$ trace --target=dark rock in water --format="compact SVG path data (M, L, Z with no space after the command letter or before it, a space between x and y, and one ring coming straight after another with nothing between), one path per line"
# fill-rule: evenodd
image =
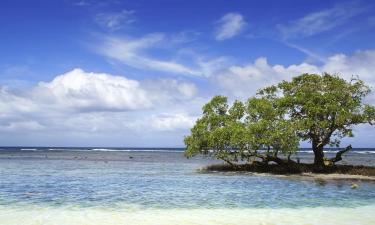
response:
M129 159L133 159L134 157L133 156L129 156Z

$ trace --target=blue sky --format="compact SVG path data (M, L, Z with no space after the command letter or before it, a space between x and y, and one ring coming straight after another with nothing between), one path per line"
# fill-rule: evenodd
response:
M375 86L375 4L371 1L183 1L93 1L87 0L29 1L5 0L0 3L0 145L100 146L182 146L183 137L200 114L202 105L216 94L228 95L230 99L245 99L255 93L257 89L305 72L319 73L323 72L340 73L345 79L357 74L371 86ZM374 146L374 128L362 126L356 129L357 138L343 141L352 143L357 147ZM371 95L365 101L375 104L375 95Z

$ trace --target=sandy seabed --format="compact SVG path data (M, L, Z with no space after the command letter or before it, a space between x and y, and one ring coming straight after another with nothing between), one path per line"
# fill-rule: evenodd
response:
M170 209L136 209L132 210L126 209L86 208L41 207L12 207L0 206L0 224L9 225L82 225L95 225L97 224L110 225L132 224L137 225L167 225L171 224L176 225L188 224L195 225L202 224L206 225L213 224L217 225L242 224L283 224L287 225L294 224L321 224L330 225L345 224L349 225L358 224L375 224L375 205L350 208L324 207L291 209L292 208L274 209Z

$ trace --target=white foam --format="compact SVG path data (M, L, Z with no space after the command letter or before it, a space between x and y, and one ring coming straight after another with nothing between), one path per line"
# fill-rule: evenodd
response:
M365 151L351 150L353 151L349 151L348 153L363 154L375 154L375 151ZM296 152L299 153L309 153L313 154L313 151L311 150L300 150ZM338 150L326 150L322 152L326 153L330 153L334 154L338 152Z
M24 151L36 151L39 149L33 148L22 148L19 150Z
M104 148L82 149L84 148L80 149L74 148L75 149L63 148L50 148L47 150L52 151L63 151L82 152L88 152L92 151L107 152L178 152L184 152L180 150L159 149L118 149Z
M18 207L0 206L0 223L10 225L21 224L25 225L34 224L39 224L50 225L55 224L74 225L87 224L94 225L99 224L114 225L129 224L146 225L191 224L214 225L235 224L283 224L287 225L298 224L323 224L327 225L340 224L375 224L375 205L352 208L318 207L316 208L286 209L144 209L124 209L118 208L114 209L100 208L74 208L26 206Z
M93 149L90 151L110 151L127 152L184 152L180 150L165 150L159 149L161 150L153 149Z
M375 151L354 151L354 153L363 154L375 154Z

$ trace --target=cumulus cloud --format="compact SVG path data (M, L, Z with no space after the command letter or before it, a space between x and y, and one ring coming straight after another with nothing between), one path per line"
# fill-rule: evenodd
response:
M95 20L97 24L103 27L112 31L118 30L123 28L126 25L128 25L134 22L135 22L134 11L130 10L123 10L119 12L112 12L100 13L96 15Z
M254 62L241 66L232 66L225 70L220 72L218 75L211 78L229 93L235 96L245 98L254 94L258 89L268 85L274 84L283 80L288 80L297 75L304 73L321 73L326 72L338 74L346 79L350 79L353 75L357 75L367 83L375 88L375 76L372 74L375 69L375 50L366 50L364 51L358 51L352 55L336 54L328 58L328 60L322 65L315 65L304 62L299 64L293 64L288 66L280 65L272 65L268 63L267 58L263 57L258 58Z
M37 107L33 101L32 100L21 95L17 95L13 93L6 87L0 87L0 112L1 112L0 116L3 117L7 114L8 114L14 111L23 112L21 113L26 113L34 111Z
M365 11L365 8L352 3L344 3L335 6L331 8L318 11L305 15L305 16L294 21L292 21L287 24L279 24L277 27L280 32L284 38L289 38L306 37L315 35L335 28L343 24L352 18L356 16Z
M224 15L221 19L217 21L218 26L215 35L215 39L219 41L223 41L224 40L229 39L237 35L242 31L246 24L244 18L241 14L232 12L233 13L228 13Z
M183 113L180 113L176 114L163 114L151 117L149 125L150 124L155 130L164 131L170 131L189 128L193 126L195 121L197 117L187 115Z
M11 121L7 123L0 124L0 131L11 132L17 132L21 130L24 131L35 131L44 129L44 125L43 127L39 122L35 121Z
M159 101L166 102L177 102L185 100L190 99L195 96L198 92L197 88L194 83L184 81L180 81L176 79L154 79L150 80L145 80L142 85L147 89L150 94L149 97L155 101L161 102Z
M133 80L125 77L102 73L85 72L81 69L75 69L66 73L56 76L52 81L39 83L30 89L17 92L7 87L0 87L0 133L5 137L13 132L19 136L23 134L32 135L47 135L54 134L58 136L81 137L94 137L106 138L110 136L122 136L128 138L140 133L154 133L158 131L173 132L187 130L191 125L194 117L189 113L193 107L188 103L196 98L198 90L194 84L184 80L168 79L144 80ZM183 134L180 138L175 141L180 143Z
M375 73L374 75L375 67L375 50L360 50L362 51L357 51L352 55L338 54L331 56L328 60L323 66L321 70L336 73L342 74L344 76L348 79L353 75L357 75L368 83L375 87Z
M80 69L75 69L67 73L58 76L50 82L40 82L35 88L32 93L35 101L43 102L65 108L74 108L86 110L130 110L146 108L150 107L152 104L147 95L147 93L140 85L138 81L128 79L124 77L111 75L102 73L87 73Z

